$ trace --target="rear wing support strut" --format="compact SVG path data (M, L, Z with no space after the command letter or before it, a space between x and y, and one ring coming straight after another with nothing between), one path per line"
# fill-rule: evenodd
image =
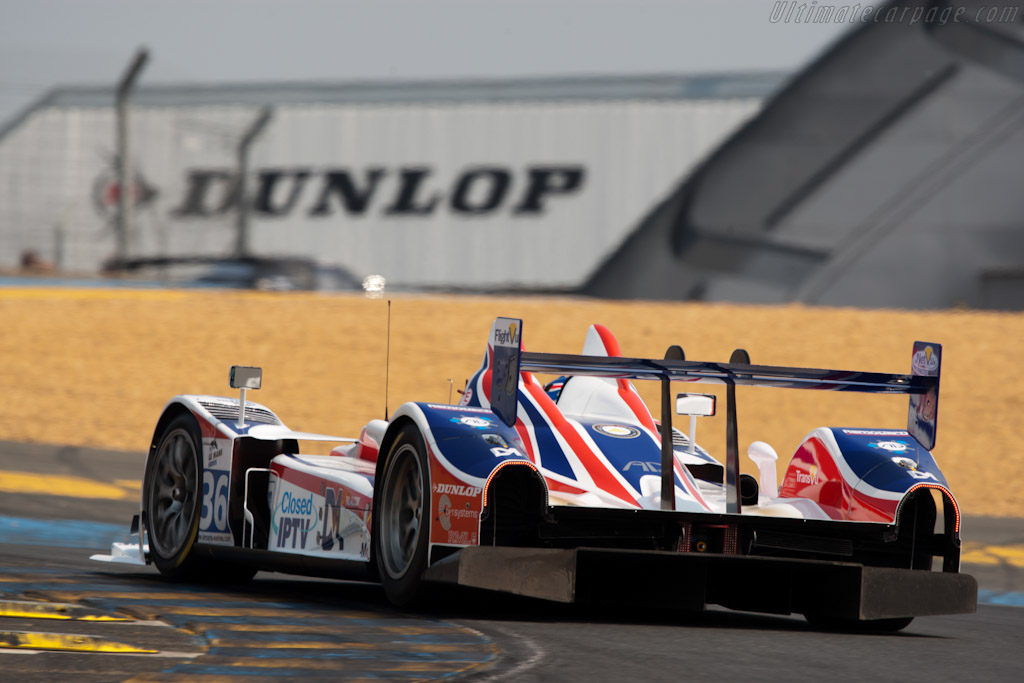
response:
M607 378L656 380L661 382L662 507L674 510L674 455L672 445L672 417L671 384L672 380L727 385L727 448L726 479L727 513L740 513L738 432L735 390L737 386L757 386L909 395L908 431L927 451L934 448L936 437L941 344L914 342L911 375L750 364L749 354L743 349L734 350L729 363L687 361L680 347L671 347L663 359L652 359L527 352L522 350L522 320L499 317L492 328L490 343L494 351L492 372L491 409L509 426L515 425L518 405L515 388L520 372L594 376Z

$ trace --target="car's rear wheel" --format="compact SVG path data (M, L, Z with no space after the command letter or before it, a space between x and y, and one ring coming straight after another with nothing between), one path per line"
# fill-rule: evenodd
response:
M373 534L374 554L385 593L391 602L400 606L407 606L420 601L425 596L421 576L427 565L427 553L429 530L429 475L426 448L421 435L414 425L408 423L399 431L390 448L385 462L383 481L373 520Z
M198 564L192 554L198 532L201 498L202 465L200 459L200 435L195 419L188 415L181 415L170 422L159 439L156 447L152 449L146 467L143 507L145 511L150 553L151 558L161 573L178 578L186 578L195 573Z

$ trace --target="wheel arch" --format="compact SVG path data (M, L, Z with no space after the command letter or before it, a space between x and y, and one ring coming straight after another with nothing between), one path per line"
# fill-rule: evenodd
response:
M157 446L163 433L172 421L183 415L190 415L196 422L198 428L199 423L193 412L184 404L173 399L166 407L158 420L154 430L149 450L152 452Z
M192 411L184 404L175 400L168 403L157 422L146 457L146 467L143 474L143 489L140 493L140 513L144 522L148 526L149 521L147 517L149 511L146 508L145 484L149 479L149 466L164 434L170 424L180 417L185 416L191 417L195 424L196 429L200 434L200 450L201 448L201 425Z
M390 450L399 432L407 425L413 425L419 430L425 444L429 445L423 432L423 428L411 416L403 415L392 420L389 424L380 446L376 463L374 493L374 507L376 507L379 494L379 486L382 482L387 462L390 455Z

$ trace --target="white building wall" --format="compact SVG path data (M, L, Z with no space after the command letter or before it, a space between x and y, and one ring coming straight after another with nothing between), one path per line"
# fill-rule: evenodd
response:
M278 209L284 205L298 174L307 174L291 208L276 215L256 211L252 214L251 251L263 255L309 255L324 263L344 266L358 276L380 272L395 286L474 288L569 288L580 284L658 202L711 150L760 107L757 99L463 103L419 105L291 105L276 107L271 122L252 148L249 187L253 199L270 172L281 174L271 198ZM27 248L60 261L65 270L93 272L114 254L114 110L51 108L38 111L0 141L0 267L12 267ZM235 207L228 200L237 142L258 111L253 106L136 108L133 114L133 157L145 187L156 193L137 205L132 256L230 253L234 243ZM328 172L349 179L357 193L365 193L365 206L345 205L339 193L329 193L326 211L314 212L322 200ZM554 187L529 211L522 210L532 174L542 173ZM397 213L404 175L421 179L413 202ZM460 211L454 203L459 181L476 170L462 199L477 212ZM196 202L196 174L224 173ZM495 192L499 178L509 179L504 192ZM559 191L578 172L577 186Z

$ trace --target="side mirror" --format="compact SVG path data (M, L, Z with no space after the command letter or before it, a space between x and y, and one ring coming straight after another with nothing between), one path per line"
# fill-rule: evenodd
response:
M681 393L676 396L676 413L680 415L699 416L715 416L716 396L711 394Z
M239 410L239 417L237 425L238 429L244 429L245 425L246 405L246 391L250 389L257 390L261 388L262 373L262 369L258 367L240 366L231 366L229 379L231 388L240 389Z
M261 389L262 369L257 367L237 366L231 366L230 373L230 387L237 389L252 389L256 390Z

